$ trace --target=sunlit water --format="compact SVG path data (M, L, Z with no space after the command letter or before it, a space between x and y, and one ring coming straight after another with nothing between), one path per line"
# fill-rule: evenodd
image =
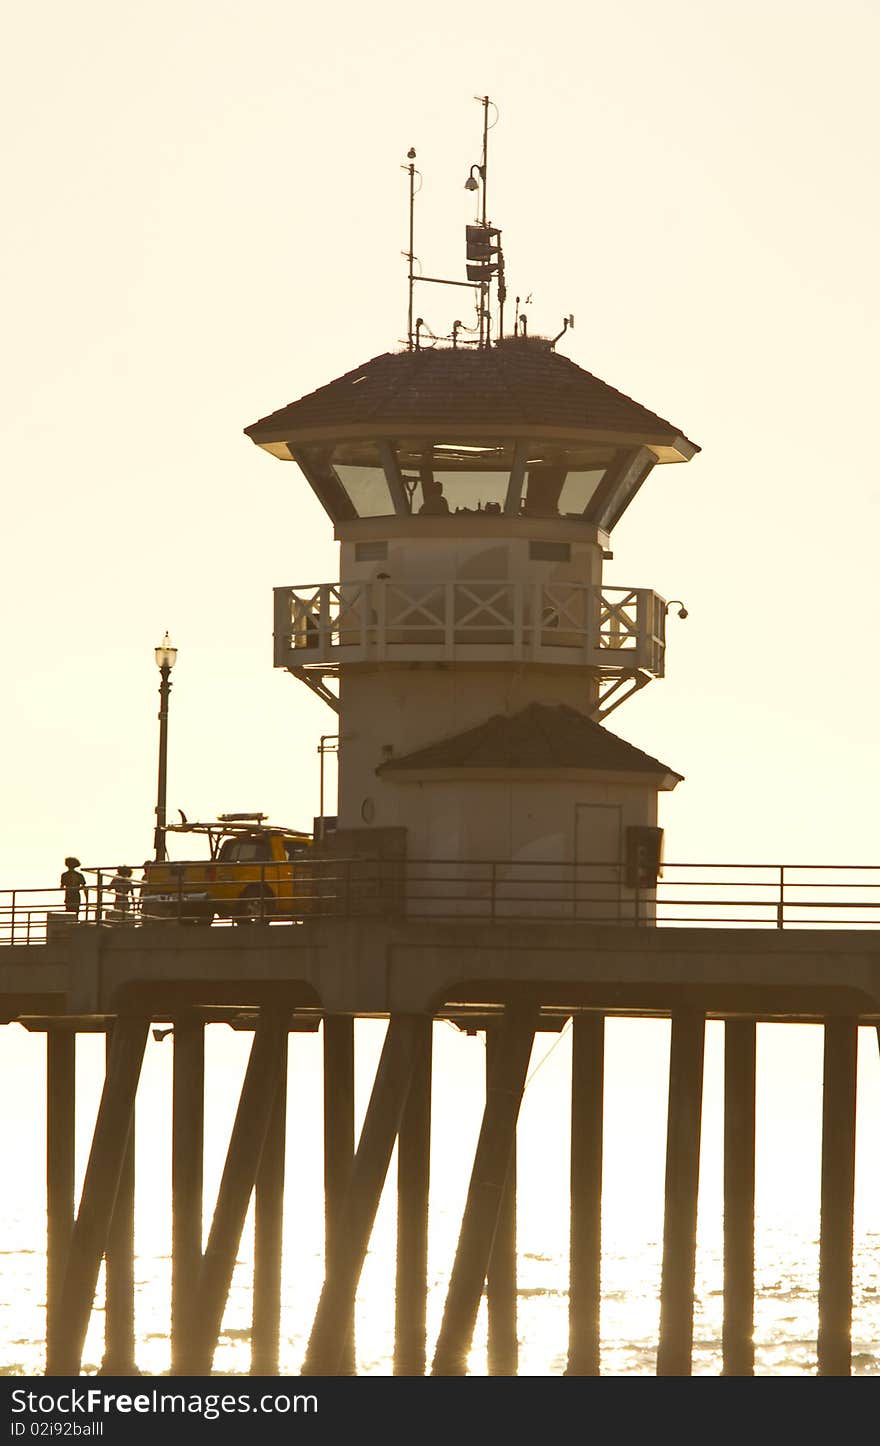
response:
M760 1034L755 1336L758 1375L816 1373L819 1151L821 1110L821 1031L810 1026ZM606 1054L606 1106L603 1217L602 1372L611 1375L653 1375L658 1336L668 1026L661 1021L609 1021ZM518 1318L521 1375L559 1375L565 1370L568 1332L568 1136L569 1041L542 1036L536 1047L519 1129ZM5 1030L0 1039L13 1046L0 1070L15 1071L15 1104L7 1088L1 1144L9 1163L0 1257L0 1373L38 1375L44 1368L43 1046L40 1038ZM294 1036L291 1041L280 1369L291 1376L300 1371L324 1273L319 1036ZM170 1361L170 1047L150 1042L138 1099L138 1190L136 1220L136 1327L138 1368L149 1375L168 1372ZM448 1028L436 1030L428 1316L429 1358L440 1323L480 1117L485 1061L481 1040L467 1039ZM873 1031L862 1031L860 1051L860 1119L854 1271L853 1370L859 1375L880 1372L880 1187L873 1162L880 1083ZM694 1373L716 1375L721 1371L722 1280L720 1186L720 1031L708 1026L694 1341ZM393 1163L360 1282L356 1320L358 1374L388 1374L392 1371L395 1239L395 1167ZM216 1026L208 1031L206 1108L205 1221L207 1229L250 1040ZM248 1219L213 1367L216 1373L243 1374L249 1369L253 1229ZM101 1082L103 1039L84 1038L78 1050L78 1175L82 1175ZM381 1044L382 1025L359 1026L357 1109L362 1115ZM84 1353L83 1373L98 1370L103 1352L103 1271ZM468 1368L477 1375L486 1372L486 1305L482 1305Z

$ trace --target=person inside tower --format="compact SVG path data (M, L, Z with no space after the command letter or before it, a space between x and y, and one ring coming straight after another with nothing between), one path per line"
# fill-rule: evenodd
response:
M559 516L559 499L567 473L566 468L555 466L541 466L529 468L527 488L522 507L523 516Z
M432 471L428 468L421 468L420 475L422 489L423 503L419 510L421 514L449 514L449 504L443 493L442 483L434 478Z

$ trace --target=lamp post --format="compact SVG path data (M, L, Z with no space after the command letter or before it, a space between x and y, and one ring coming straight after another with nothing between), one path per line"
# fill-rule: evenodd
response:
M155 650L156 663L160 671L161 679L159 692L160 700L159 722L160 726L159 741L158 785L156 812L156 824L154 842L155 861L163 861L167 858L165 842L166 807L168 704L171 689L170 672L176 660L178 650L171 643L167 630L161 643Z

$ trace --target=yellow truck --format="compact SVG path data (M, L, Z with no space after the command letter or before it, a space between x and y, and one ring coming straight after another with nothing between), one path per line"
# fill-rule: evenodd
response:
M215 822L199 823L182 822L168 827L165 835L195 835L207 841L209 858L146 862L141 887L141 914L144 922L169 919L192 925L210 925L216 916L240 925L299 915L308 911L311 882L307 866L297 875L297 865L307 860L313 843L312 834L268 824L266 815L259 813L220 814ZM165 842L175 848L175 842L167 837Z

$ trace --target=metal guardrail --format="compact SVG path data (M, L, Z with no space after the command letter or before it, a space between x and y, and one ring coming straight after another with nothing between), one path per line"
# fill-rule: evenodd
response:
M200 925L297 924L314 917L401 917L411 920L456 920L487 923L535 919L630 926L802 929L868 929L880 926L880 865L664 864L661 880L634 887L623 865L595 863L338 858L299 860L292 871L271 862L261 866L257 884L254 865L226 866L225 899L208 899L203 884L187 882L185 866L176 872L174 885L158 896L135 877L131 896L121 896L111 887L116 869L85 869L90 883L77 911L66 908L63 888L0 890L0 945L38 944L76 923L111 929L157 924Z

